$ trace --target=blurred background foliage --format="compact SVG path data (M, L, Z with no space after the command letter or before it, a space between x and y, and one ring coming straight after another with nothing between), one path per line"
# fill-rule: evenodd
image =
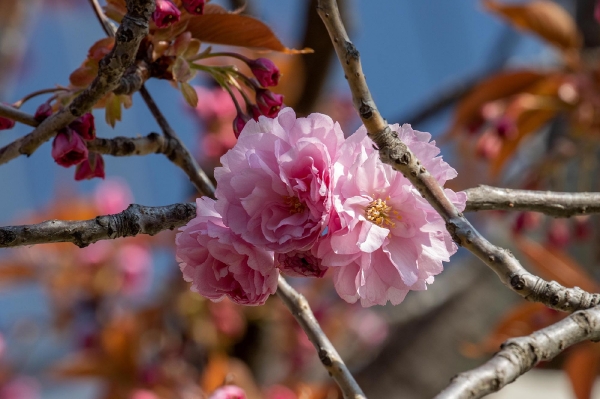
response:
M69 398L144 399L205 397L224 384L238 384L250 398L288 399L341 397L319 364L314 348L277 298L271 298L264 307L240 307L225 300L216 304L190 292L173 259L173 231L154 236L100 242L83 249L64 243L0 251L0 399ZM450 186L458 190L485 183L517 188L564 191L599 191L600 91L600 26L594 16L595 0L533 1L389 1L379 2L339 1L361 54L369 84L384 116L392 123L412 123L416 129L431 131L442 146L444 156L460 173ZM425 398L440 390L454 374L479 363L509 337L526 334L559 320L564 315L515 297L471 257L459 252L428 292L412 292L401 306L365 309L340 301L328 279L291 279L307 297L322 326L354 372L369 398L390 397ZM106 158L106 181L73 182L71 173L54 165L48 143L29 158L19 158L0 168L0 223L25 224L50 219L86 219L123 210L131 202L158 206L194 198L186 177L163 157ZM0 0L0 101L12 102L37 89L66 83L85 58L90 46L104 36L86 0ZM348 136L359 126L347 87L315 10L316 1L250 0L243 13L265 22L288 48L314 48L314 54L266 53L283 72L279 87L274 88L299 115L322 111L338 121ZM493 240L511 247L530 270L562 284L599 292L600 218L585 216L563 221L531 213L489 212L470 216ZM191 82L198 94L198 106L191 108L168 82L152 81L147 85L170 122L209 173L235 141L231 123L237 112L228 95L209 79L199 75ZM590 398L600 364L598 345L587 342L572 348L543 368L564 370L578 399ZM96 110L98 137L145 135L158 129L137 95L114 128L104 124L105 110ZM20 125L0 135L1 146L30 131ZM266 55L250 49L223 47L253 57ZM238 1L214 1L231 11L240 5ZM33 113L35 106L27 103L23 110Z

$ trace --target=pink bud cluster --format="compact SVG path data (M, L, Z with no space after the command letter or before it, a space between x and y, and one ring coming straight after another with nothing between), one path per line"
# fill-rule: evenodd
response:
M179 21L181 17L181 12L173 2L169 0L157 0L155 10L152 16L152 19L155 25L159 28L166 28ZM206 0L182 0L182 6L187 12L193 15L203 15Z
M236 139L248 121L252 119L258 121L259 116L263 115L272 118L277 116L283 104L283 95L274 93L266 88L278 85L281 74L276 65L270 60L266 58L260 58L253 60L239 55L238 58L242 59L250 68L257 80L248 80L255 92L255 98L256 104L247 104L247 114L245 114L239 109L236 117L233 123L233 128Z
M75 180L79 181L96 177L105 178L104 165L104 161L101 154L93 152L89 153L86 142L95 139L96 135L94 116L90 113L86 113L72 122L66 127L60 130L55 137L52 144L52 150L51 155L57 164L66 168L76 165ZM42 121L52 114L52 109L45 103L40 106L36 112L35 117L37 121Z
M292 109L286 108L275 118L260 117L258 121L249 120L243 129L235 146L221 158L222 167L215 169L217 183L216 200L201 198L197 200L197 217L178 232L176 256L185 279L191 282L193 290L215 301L228 297L238 304L261 305L276 289L279 272L295 276L321 277L331 268L336 289L341 297L351 303L360 301L363 306L401 302L410 290L424 290L443 269L442 265L457 249L445 227L444 221L406 178L381 161L363 127L346 140L338 124L325 115L314 114L298 119ZM424 167L442 184L456 176L456 171L443 161L429 134L413 130L409 125L391 127L421 161ZM460 210L464 209L467 195L446 189L445 193Z

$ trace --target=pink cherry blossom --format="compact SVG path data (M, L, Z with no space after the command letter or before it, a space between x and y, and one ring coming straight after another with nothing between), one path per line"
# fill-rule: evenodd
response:
M94 202L100 214L114 214L119 213L126 209L133 201L133 195L128 185L124 180L117 178L111 178L98 184L94 194Z
M234 232L252 244L281 253L297 250L308 250L321 234L327 225L332 205L332 166L344 137L339 125L323 114L313 114L305 118L297 118L293 110L287 107L274 119L260 117L259 122L249 121L243 129L235 146L221 158L222 167L215 169L215 177L217 181L217 208L223 216L223 221Z
M137 244L127 244L119 249L116 258L116 262L117 266L120 270L122 280L120 289L122 293L128 296L134 296L142 294L148 290L150 286L153 267L152 257L150 249L145 246Z
M401 303L410 290L424 290L443 269L442 261L447 261L457 249L445 227L445 222L404 176L380 161L378 152L373 149L371 142L363 126L343 144L335 170L335 211L330 221L328 235L319 241L317 254L323 265L334 268L334 282L337 292L344 300L353 303L359 300L363 306L384 305L389 301L393 304ZM456 176L456 171L437 156L440 151L431 140L430 134L413 130L409 125L391 127L416 155L431 174L442 184ZM465 208L466 195L446 189L446 194L461 211Z
M243 389L237 386L233 385L226 385L217 389L210 395L209 399L246 399L245 393Z
M273 254L248 243L223 224L221 216L215 209L215 200L204 197L197 200L197 216L181 229L176 238L176 257L186 281L192 282L192 290L214 301L218 301L227 296L236 303L246 305L261 305L277 289L278 271L274 266Z

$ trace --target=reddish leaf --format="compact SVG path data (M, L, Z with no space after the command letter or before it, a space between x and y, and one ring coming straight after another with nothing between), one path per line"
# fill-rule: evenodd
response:
M228 13L224 14L207 14L190 17L187 21L189 30L194 38L196 38L203 42L252 48L277 51L291 54L306 53L312 53L312 49L306 49L298 50L286 48L267 25L257 19L244 15Z
M504 139L502 148L497 156L493 161L491 165L491 172L494 176L498 174L517 149L522 140L530 134L537 131L558 113L562 104L558 97L558 90L565 81L565 76L560 74L545 75L544 78L529 86L522 95L514 97L507 107L504 116L514 120L517 129L514 137Z
M588 292L598 292L600 287L596 284L591 276L570 257L564 252L560 250L547 248L534 241L528 239L522 236L515 236L515 242L518 248L532 263L544 278L554 280L567 287L573 287L577 286Z
M92 60L87 59L82 65L70 74L69 78L70 82L73 86L80 87L87 87L94 79L98 73L98 63Z
M526 70L518 70L501 72L486 79L480 83L465 97L459 103L456 110L453 123L447 134L452 135L460 130L460 128L477 121L481 121L480 108L488 102L514 95L523 91L546 76L538 72Z
M577 345L568 352L568 357L563 365L563 369L567 374L571 383L574 392L577 399L590 399L592 390L597 376L600 369L600 350L597 343L587 342Z
M533 1L522 4L501 4L491 0L484 0L484 4L487 9L492 12L500 15L507 19L513 25L522 30L534 33L544 39L551 44L561 49L574 49L580 47L581 39L577 29L576 23L567 11L553 1L545 0L541 0Z
M88 58L92 59L96 61L99 61L112 50L113 46L114 48L115 39L111 37L106 37L108 38L101 39L94 43L88 52Z

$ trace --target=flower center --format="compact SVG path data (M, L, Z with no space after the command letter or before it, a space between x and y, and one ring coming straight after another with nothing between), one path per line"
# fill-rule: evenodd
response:
M295 214L304 212L306 208L306 205L300 201L301 200L297 197L288 196L284 196L284 200L285 204L289 207L289 210L290 214Z
M371 202L367 207L365 211L365 215L368 220L377 225L381 227L395 227L395 222L390 219L402 220L398 212L393 209L392 207L387 205L386 200L376 199Z

